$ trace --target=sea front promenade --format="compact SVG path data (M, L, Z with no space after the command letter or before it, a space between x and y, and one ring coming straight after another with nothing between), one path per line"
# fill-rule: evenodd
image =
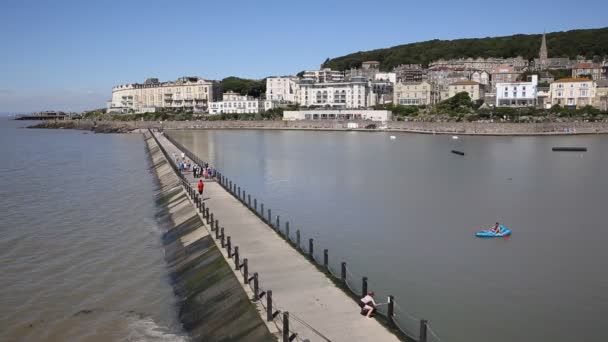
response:
M267 312L259 311L265 321L271 318L280 330L285 326L284 313L289 312L289 332L297 334L297 340L324 341L400 341L398 337L374 319L367 319L360 314L360 309L352 298L339 288L304 255L295 249L262 219L215 181L205 181L202 204L196 200L200 197L193 195L194 203L202 213L210 213L204 221L209 233L218 237L215 241L221 248L230 265L240 265L235 268L235 273L250 285L257 280L261 299L257 302L266 304L271 290L273 307L271 311L274 317L267 317ZM157 139L170 156L174 151L178 156L183 152L162 134L156 134ZM185 174L185 183L196 189L197 180L190 174ZM386 299L376 298L379 303Z

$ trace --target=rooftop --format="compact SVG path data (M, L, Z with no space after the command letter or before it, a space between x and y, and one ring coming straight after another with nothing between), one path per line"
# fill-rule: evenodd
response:
M586 78L561 78L563 79L556 80L555 83L564 83L581 82L588 82L593 80Z
M474 81L462 80L464 81L459 81L449 84L452 85L480 85L480 83Z
M579 63L573 66L575 67L572 68L579 69L587 69L600 68L602 67L598 64L592 63Z

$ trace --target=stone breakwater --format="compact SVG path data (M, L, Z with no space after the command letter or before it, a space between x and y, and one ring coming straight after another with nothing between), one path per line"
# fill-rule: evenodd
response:
M191 336L193 341L275 341L242 287L202 222L179 180L155 141L146 133L146 143L159 186L156 200L159 210L157 217L165 231L163 241L171 281L178 299L178 317L184 328Z
M31 127L40 128L70 128L91 130L96 132L113 133L129 132L135 130L153 128L176 129L254 129L287 130L374 131L404 132L430 134L490 135L561 135L584 134L608 134L608 122L574 122L552 123L479 123L469 122L463 123L449 122L414 122L392 121L386 123L366 121L310 120L296 121L169 121L161 123L157 122L135 121L126 122L118 121L93 121L80 120L76 121L47 121ZM349 123L357 122L360 128L355 129L347 128Z

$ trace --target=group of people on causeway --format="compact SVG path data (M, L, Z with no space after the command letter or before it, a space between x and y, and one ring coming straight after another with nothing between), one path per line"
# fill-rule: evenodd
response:
M204 165L198 165L192 162L186 158L185 153L182 152L180 157L173 151L172 157L179 170L183 173L192 172L194 178L201 178L209 179L214 178L216 174L216 170L210 167L209 167L208 163L204 163Z

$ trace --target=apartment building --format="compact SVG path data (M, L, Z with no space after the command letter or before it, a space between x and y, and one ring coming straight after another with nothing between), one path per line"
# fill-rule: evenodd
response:
M266 80L266 99L280 103L296 103L298 99L299 87L298 83L299 79L296 77L290 76L285 77L268 77Z
M300 85L299 98L298 102L301 106L308 107L314 107L337 108L341 109L346 108L364 108L368 106L368 98L372 89L364 78L356 78L348 82L312 82L308 80L301 80Z
M432 87L430 83L426 81L420 82L398 82L394 88L394 103L401 105L428 105L433 104Z
M323 83L340 82L344 81L344 73L340 71L334 70L330 68L323 68L319 70L308 70L304 72L302 79L306 81L312 82Z
M557 105L578 108L588 105L594 105L596 89L596 85L594 81L586 78L565 78L554 81L550 86L550 91L551 105Z
M108 112L123 113L136 113L153 112L159 109L175 109L187 111L200 112L208 111L208 103L217 100L221 95L221 83L213 81L208 81L198 77L182 77L175 81L165 82L161 82L156 78L151 78L142 83L125 84L116 86L112 88L112 98L107 107Z
M537 102L537 97L538 75L531 75L527 82L518 82L496 83L496 107L521 107L536 106Z
M599 80L606 79L606 75L604 74L604 70L601 64L591 63L578 63L572 67L572 78L589 77L589 76L594 80Z
M230 91L223 94L223 97L222 101L209 102L209 114L256 114L270 109L274 107L273 102L274 101L258 99L250 96L242 95Z

